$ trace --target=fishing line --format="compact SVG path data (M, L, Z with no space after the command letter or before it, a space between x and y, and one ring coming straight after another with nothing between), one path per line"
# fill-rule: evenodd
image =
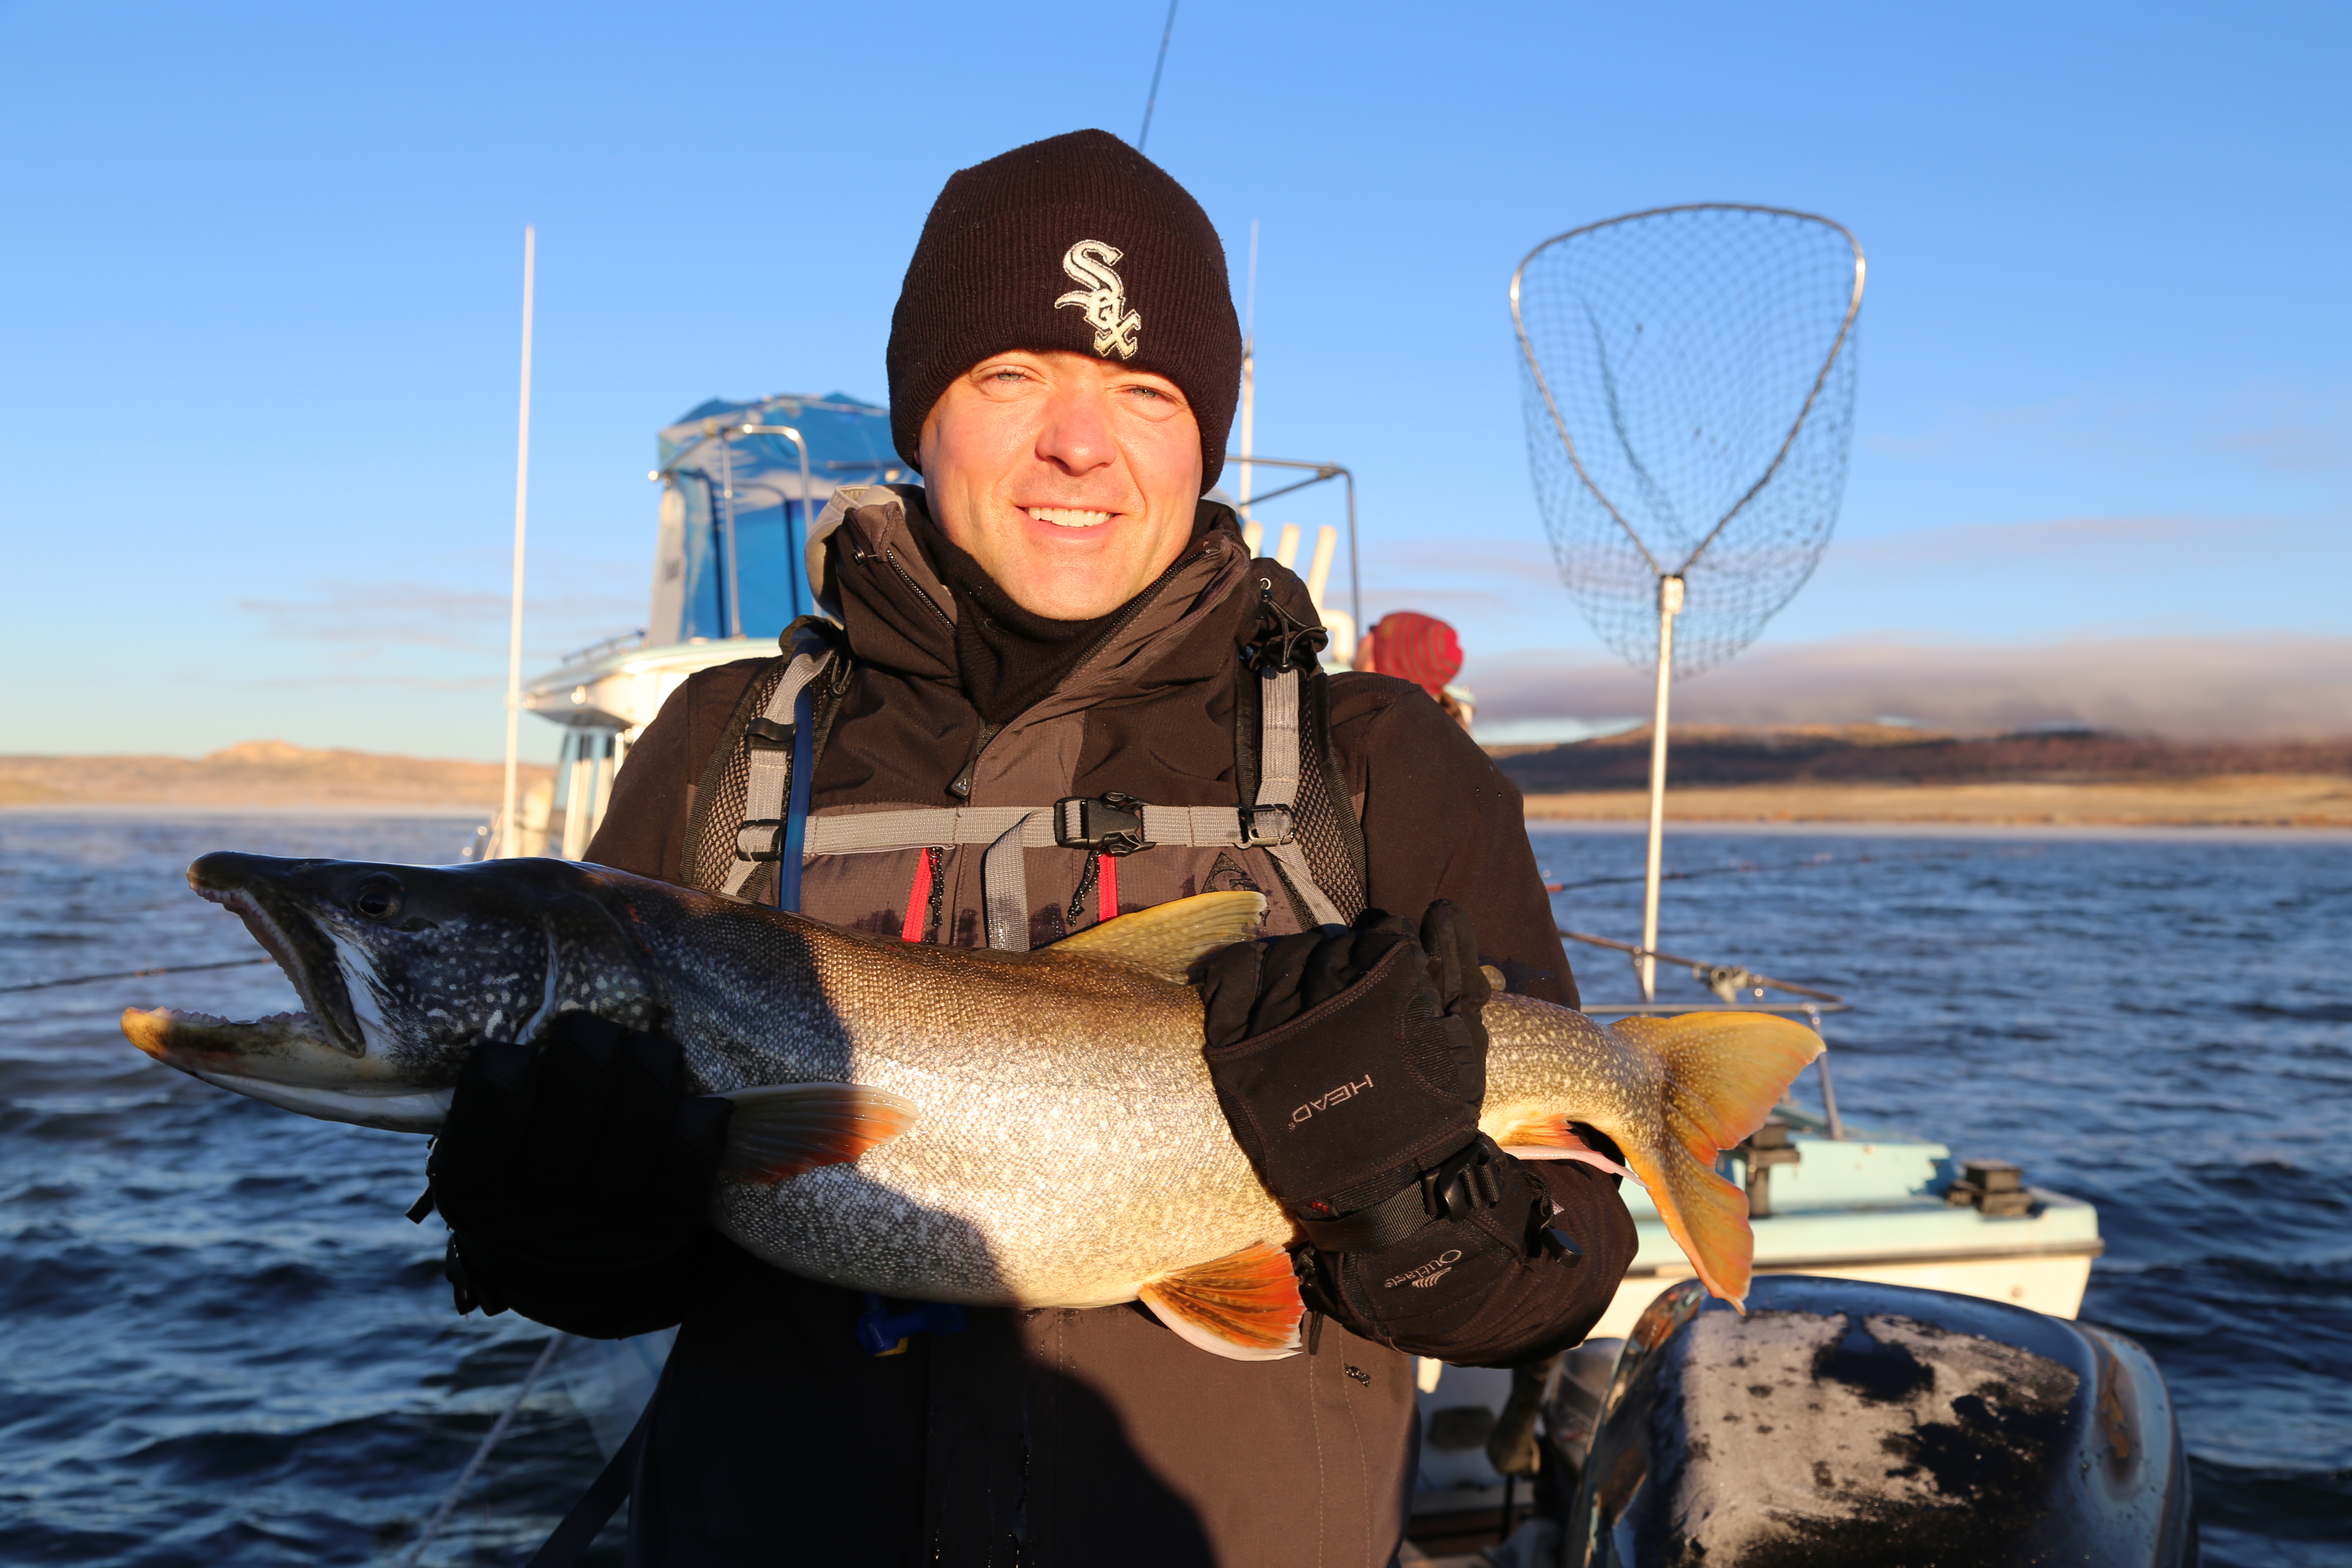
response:
M519 1387L510 1403L491 1427L426 1525L419 1540L405 1561L404 1568L415 1568L446 1521L465 1491L501 1437L562 1342L571 1336L559 1331L548 1342Z
M1160 82L1179 0L1171 0L1163 30L1163 36L1156 61L1151 84L1148 93L1146 108L1136 147L1139 153L1144 150Z
M1916 861L1940 858L1957 860L1976 858L1979 851L1942 852L1920 851L1906 856L1853 855L1840 860L1828 854L1818 855L1803 861L1762 865L1746 861L1715 868L1664 872L1660 879L1670 881L1733 874L1759 874L1820 868L1832 865L1847 866ZM1555 893L1602 886L1642 883L1647 879L1643 873L1587 879L1573 882L1544 883L1547 892ZM2007 855L2014 851L2004 850L1997 853Z
M0 986L0 994L16 994L110 981L268 964L275 961L265 956L255 958L140 969L131 971L83 975Z

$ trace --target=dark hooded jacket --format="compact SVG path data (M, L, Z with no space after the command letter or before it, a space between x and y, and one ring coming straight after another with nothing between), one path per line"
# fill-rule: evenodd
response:
M1389 1563L1402 1533L1416 1447L1412 1353L1496 1364L1575 1343L1606 1309L1635 1247L1633 1226L1609 1178L1574 1163L1538 1166L1587 1258L1559 1271L1546 1317L1501 1341L1393 1347L1323 1321L1309 1352L1270 1363L1222 1360L1182 1342L1138 1307L971 1310L964 1332L913 1337L904 1353L876 1359L854 1342L859 1295L777 1272L711 1233L657 1288L600 1294L593 1281L499 1279L509 1300L555 1326L607 1337L680 1323L635 1480L628 1559L636 1565L832 1563L1337 1568ZM1161 805L1235 805L1238 656L1269 596L1311 625L1314 607L1292 574L1248 553L1229 511L1209 504L1178 563L1105 626L1044 695L993 729L967 690L957 618L972 614L935 571L919 491L875 489L828 513L821 600L842 624L853 665L814 773L812 808L818 816L908 805L1032 805L1115 790ZM1461 904L1510 989L1572 1006L1578 996L1533 860L1516 788L1423 690L1387 677L1341 674L1328 687L1332 764L1301 773L1339 783L1362 834L1361 886L1325 889L1349 915L1366 904L1414 916L1439 897ZM779 659L704 670L671 697L630 752L589 859L648 876L710 886L735 825L713 823L747 687L779 679ZM1269 895L1268 933L1300 930L1307 918L1264 849L1162 846L1119 860L1117 910L1104 910L1081 850L1028 850L1033 946L1113 914L1214 889L1250 886ZM982 943L981 845L940 854L929 894L916 895L923 850L824 857L806 868L802 909L834 922L968 946Z

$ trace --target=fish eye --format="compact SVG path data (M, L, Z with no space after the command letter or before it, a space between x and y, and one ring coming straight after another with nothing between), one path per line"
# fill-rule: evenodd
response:
M398 918L404 907L404 889L397 879L390 876L379 874L368 878L360 884L352 898L352 906L357 914L373 921L389 921Z

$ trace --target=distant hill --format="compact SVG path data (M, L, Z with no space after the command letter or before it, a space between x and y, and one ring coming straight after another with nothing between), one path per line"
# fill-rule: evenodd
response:
M2183 743L2090 731L2037 732L1968 738L1886 725L1797 726L1752 731L1711 725L1672 728L1667 776L1670 787L1802 784L2127 784L2249 774L2352 777L2352 742ZM1528 795L1647 789L1652 733L1646 729L1549 749L1497 748L1498 766Z
M240 742L195 759L167 756L0 755L0 806L131 805L334 809L399 808L488 814L496 808L502 792L503 768L499 763L399 756L346 750L308 749L271 740ZM545 765L526 765L520 770L522 789L551 775Z

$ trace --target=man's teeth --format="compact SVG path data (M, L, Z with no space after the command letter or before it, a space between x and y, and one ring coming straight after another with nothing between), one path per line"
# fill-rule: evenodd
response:
M1108 521L1112 514L1108 511L1032 506L1024 509L1034 520L1059 527L1082 529L1101 526Z

